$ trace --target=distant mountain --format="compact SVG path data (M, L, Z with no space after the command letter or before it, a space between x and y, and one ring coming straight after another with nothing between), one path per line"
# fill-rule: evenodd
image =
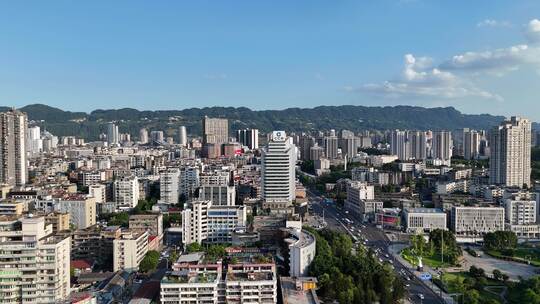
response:
M179 125L186 125L190 134L197 135L201 134L201 119L206 115L210 117L220 117L229 119L231 131L241 128L257 128L264 132L275 130L300 131L346 129L354 131L367 130L405 129L432 130L453 130L467 127L475 129L489 129L502 121L505 117L486 114L477 115L463 114L452 107L427 108L411 106L396 106L374 107L346 105L340 106L321 106L313 108L291 108L283 110L266 110L256 111L243 107L214 107L161 111L141 111L129 108L110 110L95 110L90 113L65 111L42 104L32 104L19 109L28 114L30 120L59 136L68 135L82 136L93 141L105 130L107 121L117 121L121 132L128 132L137 138L140 127L145 127L151 130L164 130L168 136L176 136ZM0 107L0 111L8 109L7 107Z

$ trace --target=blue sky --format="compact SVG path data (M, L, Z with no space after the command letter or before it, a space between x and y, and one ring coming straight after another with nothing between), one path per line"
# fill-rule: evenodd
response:
M540 1L436 1L414 0L348 1L303 1L6 1L0 3L0 105L20 106L33 103L43 103L69 110L88 111L100 108L175 109L210 106L245 106L255 109L276 109L344 104L363 105L390 105L453 106L464 112L527 116L536 121L540 120Z

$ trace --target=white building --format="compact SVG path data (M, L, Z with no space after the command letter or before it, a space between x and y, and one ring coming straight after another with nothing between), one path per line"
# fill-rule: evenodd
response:
M41 133L40 128L39 126L36 126L28 128L26 140L27 141L26 146L27 151L30 157L33 157L39 155L43 150L43 142L41 138Z
M67 300L70 294L70 253L71 237L58 237L53 235L53 224L45 225L45 217L17 218L1 216L0 221L0 267L1 279L0 298L2 303L60 303Z
M160 201L164 203L171 204L176 204L179 202L180 192L180 170L177 168L168 168L168 169L160 173Z
M111 122L107 124L107 143L109 146L118 145L119 143L119 131L118 127L115 123Z
M403 212L404 227L407 233L420 233L429 232L438 229L447 230L447 218L446 213L439 209L429 208L406 208Z
M516 187L521 187L524 185L530 186L531 166L531 123L528 119L524 119L519 117L511 117L510 120L506 120L497 127L493 128L491 132L490 145L490 183Z
M201 185L199 189L199 200L208 200L212 201L213 205L219 205L230 206L235 205L236 193L235 186L221 185Z
M438 159L444 161L448 161L451 159L452 155L453 143L450 131L434 131L432 141L432 159Z
M505 229L504 221L505 217L505 211L503 207L452 207L451 212L451 230L457 235L466 235L464 236L481 235L490 232L500 231Z
M117 178L114 182L114 199L117 205L117 209L129 209L134 208L138 204L139 198L139 187L138 178L135 176L122 176Z
M478 131L474 130L464 129L463 138L463 146L464 158L468 160L475 159L479 158L480 154L480 145L481 135Z
M121 238L113 240L113 271L123 270L136 271L140 263L148 251L148 237L149 235L147 231L143 231L123 230Z
M347 185L347 198L344 205L345 209L350 211L364 220L374 216L375 212L383 208L383 201L374 201L374 186L363 182L357 182L353 181Z
M102 184L93 184L88 187L89 191L89 196L92 196L94 199L96 204L105 203L106 201L106 185Z
M182 242L185 244L206 242L207 243L232 243L232 233L235 228L245 228L247 219L246 206L213 206L212 201L192 201L188 209L182 211L182 219L183 235Z
M438 181L437 184L437 194L449 194L457 192L461 192L465 193L469 191L468 182L468 180L464 179L460 179L462 180L448 181Z
M290 236L285 240L289 245L289 257L290 277L298 277L307 276L309 266L315 257L316 251L316 241L314 236L310 233L304 230L296 229L289 229Z
M259 138L258 129L243 129L241 130L237 130L237 134L236 136L237 142L241 143L242 145L247 147L251 150L254 150L259 148L259 143L258 136Z
M285 131L273 131L271 139L262 153L262 170L261 189L263 201L263 208L269 208L274 212L278 212L290 207L295 197L295 181L296 147L292 143L292 139L287 137Z
M179 131L179 144L184 147L187 147L188 144L187 131L185 126L180 126Z
M143 128L141 128L139 132L139 142L140 144L144 144L148 143L148 133L147 129Z

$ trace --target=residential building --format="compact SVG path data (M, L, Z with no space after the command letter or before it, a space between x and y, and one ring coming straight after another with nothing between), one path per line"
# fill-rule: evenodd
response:
M494 184L504 185L514 187L530 186L531 166L531 122L527 119L513 116L508 120L506 120L496 127L492 129L490 141L490 182Z
M52 212L45 215L45 219L46 225L52 225L53 233L55 234L59 232L69 230L70 228L70 214L66 212L62 213L63 212Z
M216 144L220 145L228 142L229 131L228 126L228 120L220 118L210 118L206 116L202 120L203 138L203 144Z
M1 279L0 298L2 303L60 303L68 299L70 292L70 237L54 236L52 225L46 225L45 217L12 217L0 216L0 267Z
M84 229L91 226L96 224L97 213L95 200L93 197L81 195L76 194L58 199L57 204L58 208L54 209L60 212L69 214L70 223L75 227L79 229Z
M452 155L453 143L451 133L450 131L434 131L432 141L432 159L438 159L444 161L448 161L451 159Z
M28 119L25 113L13 109L6 112L0 113L0 184L7 184L13 186L20 186L26 184L28 177L26 151L26 140Z
M365 220L374 216L377 211L383 208L383 201L374 201L374 186L366 183L353 181L347 184L347 198L344 205L345 209L351 212Z
M159 182L160 180L160 201L164 203L171 204L178 204L180 195L180 170L177 168L169 168L166 170L161 172Z
M114 182L114 199L119 209L129 209L134 208L138 204L139 198L139 187L138 178L135 176L119 176Z
M124 270L133 271L137 270L140 263L148 251L148 239L149 235L147 231L141 231L123 230L122 233L121 238L113 240L113 271Z
M475 159L479 158L480 154L480 149L481 133L475 130L464 129L463 134L463 146L464 158L468 160Z
M107 144L110 146L118 145L119 143L119 131L118 127L115 123L111 122L107 124Z
M163 217L161 213L151 213L147 214L133 214L129 216L129 229L130 229L136 232L143 231L148 231L150 236L157 236L161 240L163 236Z
M149 139L148 138L148 133L147 129L143 128L141 128L139 132L139 142L140 144L144 144L148 143Z

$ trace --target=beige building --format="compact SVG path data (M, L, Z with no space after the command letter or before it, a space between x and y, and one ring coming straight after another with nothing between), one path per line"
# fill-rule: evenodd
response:
M70 293L70 238L54 236L52 225L46 225L45 217L31 217L23 218L0 216L0 287L0 302L5 303L60 303L67 299Z
M27 168L26 145L26 139L28 119L25 113L13 109L6 112L0 113L0 184L6 184L14 186L18 186L26 184L28 176Z
M59 206L59 211L65 213L70 213L70 223L74 225L77 229L83 229L91 226L96 224L96 219L97 215L95 199L92 197L88 197L80 195L74 195L63 199L58 202Z
M149 235L147 231L142 232L138 232L131 230L123 230L121 238L113 240L113 271L124 270L137 270L140 263L144 257L148 250L148 237Z
M17 216L22 215L23 212L27 211L24 202L11 200L3 200L5 201L0 201L0 215L5 215L10 216L12 215Z
M70 228L70 215L69 213L53 212L54 213L49 213L45 215L45 220L47 225L52 225L53 229L53 233L56 233L62 231L69 230Z
M481 235L490 232L500 231L505 229L505 209L502 207L452 207L451 214L451 230L457 235L463 235L467 236L476 235Z
M131 230L140 232L143 231L148 231L149 235L156 236L161 240L163 236L163 217L161 213L156 213L152 214L138 214L129 216L129 227Z

